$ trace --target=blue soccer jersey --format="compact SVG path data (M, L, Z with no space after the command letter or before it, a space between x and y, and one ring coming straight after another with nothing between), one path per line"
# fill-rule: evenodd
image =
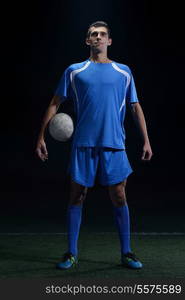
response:
M76 116L76 124L73 136L73 145L78 147L82 146L87 147L109 147L119 149L125 149L125 136L124 121L126 109L126 103L130 104L138 101L134 80L131 72L128 66L113 61L109 63L95 63L88 59L83 62L70 65L64 72L61 78L58 86L55 95L60 96L61 103L68 99L73 99Z

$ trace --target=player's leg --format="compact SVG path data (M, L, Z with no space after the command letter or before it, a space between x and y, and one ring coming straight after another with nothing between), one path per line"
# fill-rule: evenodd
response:
M124 181L114 185L112 185L108 187L109 193L113 206L115 219L119 235L121 248L121 256L122 264L127 267L129 267L135 269L142 268L142 264L139 260L131 250L130 243L130 221L129 210L126 198L126 194L125 190L126 184L126 180L124 180Z
M112 185L108 187L109 195L112 202L113 206L114 215L119 234L120 241L121 245L121 253L126 253L131 252L130 243L130 220L129 211L126 198L126 194L125 190L126 186L126 180L127 182L126 178L124 181L117 184Z
M76 258L78 254L78 250L77 246L80 229L82 216L83 203L86 197L88 188L75 182L71 179L70 191L70 195L69 204L67 210L67 222L68 242L68 252L72 253Z
M128 176L132 173L132 169L128 160L126 152L123 150L113 149L109 148L109 149L104 148L101 152L100 169L99 179L101 184L107 186L111 200L112 200L115 219L119 234L121 249L122 262L124 261L125 255L131 256L135 259L132 254L130 247L130 221L129 210L127 202L125 189ZM130 263L128 264L135 268L141 267L141 263Z
M61 269L65 269L69 268L74 264L77 259L78 252L77 247L79 233L80 229L82 214L83 203L86 197L88 187L93 186L95 178L96 170L98 163L98 156L96 151L90 147L76 147L72 148L70 165L68 171L71 177L70 194L69 205L67 211L67 219L68 241L68 249L67 256L64 256L63 262L60 263L56 266Z
M70 193L69 204L67 210L67 222L68 244L68 251L65 253L63 258L61 262L57 264L57 268L62 269L67 269L76 264L77 263L78 249L78 239L80 230L82 215L83 203L86 197L88 188L75 182L71 179L70 188Z
M113 206L114 215L119 235L121 247L121 253L126 253L131 252L130 243L130 220L129 211L126 198L126 194L125 190L126 184L126 180L123 181L123 182L109 186L108 189L110 198L112 202Z

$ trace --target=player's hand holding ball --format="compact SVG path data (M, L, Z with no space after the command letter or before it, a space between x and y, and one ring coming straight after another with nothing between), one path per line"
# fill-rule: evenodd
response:
M50 134L55 140L64 142L69 140L70 139L72 135L74 130L74 126L72 118L67 114L63 113L59 113L53 116L49 123L49 132ZM36 148L36 153L41 160L44 161L48 159L48 152L46 146L46 144L42 136L38 140Z

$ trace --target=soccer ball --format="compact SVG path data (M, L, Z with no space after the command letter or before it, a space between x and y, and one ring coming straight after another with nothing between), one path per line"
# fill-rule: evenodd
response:
M64 141L62 142L69 140L72 135L74 130L74 126L72 118L67 114L65 113L58 113L50 120L49 125L49 132L52 137L56 140L59 141Z

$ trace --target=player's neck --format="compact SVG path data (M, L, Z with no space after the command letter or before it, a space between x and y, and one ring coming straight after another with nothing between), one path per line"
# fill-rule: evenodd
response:
M108 63L112 61L108 58L106 53L95 53L91 52L90 55L89 59L94 62L97 63Z

